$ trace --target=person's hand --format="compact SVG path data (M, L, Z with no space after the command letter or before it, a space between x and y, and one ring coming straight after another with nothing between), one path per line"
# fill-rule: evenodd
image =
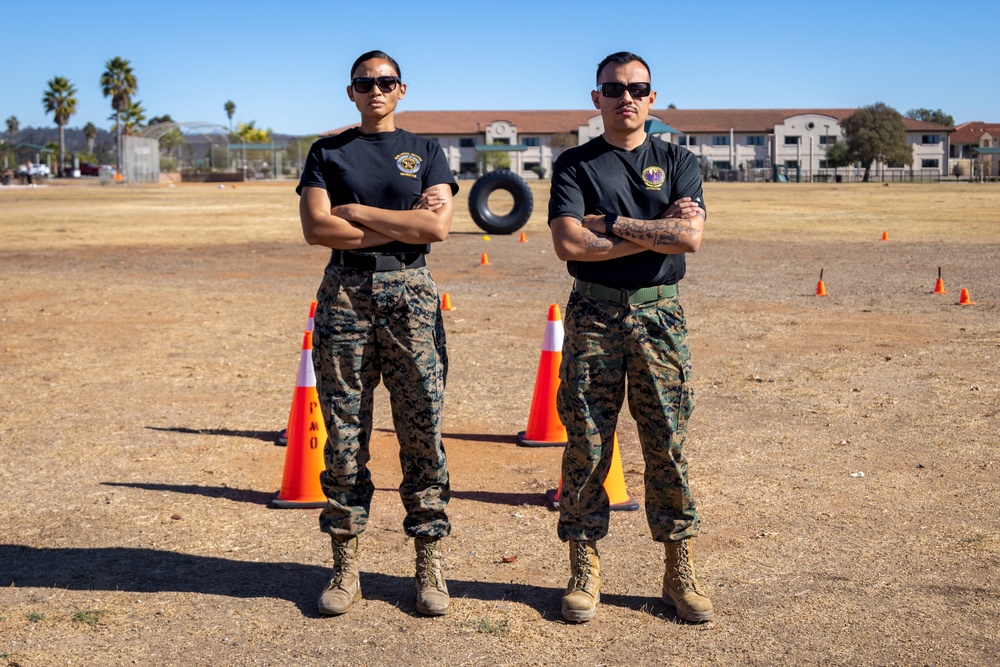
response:
M689 197L684 197L672 203L661 218L679 218L690 219L705 213L698 204Z
M581 223L584 228L599 234L605 234L606 227L605 222L605 216L602 214L594 214L590 215L585 215Z
M447 198L443 193L438 190L429 190L421 195L417 202L412 206L412 210L424 209L434 211L446 204Z
M341 218L348 221L353 221L354 218L352 214L353 208L356 204L344 204L331 207L331 215Z

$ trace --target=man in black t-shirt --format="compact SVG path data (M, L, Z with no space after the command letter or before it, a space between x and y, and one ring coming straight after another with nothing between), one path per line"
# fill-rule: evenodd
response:
M443 575L439 539L450 534L451 525L445 509L451 493L442 435L442 412L447 365L443 322L437 290L423 259L431 243L443 240L449 232L457 186L438 143L394 127L394 110L406 91L397 62L379 50L361 55L352 67L348 95L361 113L361 127L316 142L310 151L299 186L301 223L306 241L333 249L317 298L313 356L319 397L328 434L324 455L326 467L319 480L329 501L320 515L320 529L332 536L334 574L318 600L320 614L345 614L361 596L358 559L358 537L367 525L374 487L368 467L374 389L383 378L389 393L399 446L403 480L398 490L407 513L403 525L406 536L414 538L417 556L414 586L417 611L427 615L444 615L450 601Z
M688 150L650 137L643 128L654 98L648 65L635 54L615 53L600 63L592 99L604 122L603 135L561 154L554 167L549 208L549 222L556 252L576 281L566 309L566 331L557 401L558 413L569 434L563 458L558 534L570 544L571 577L562 602L562 615L568 621L588 621L596 615L601 583L597 542L607 534L610 507L603 484L610 468L618 416L627 388L630 412L636 420L645 464L646 515L654 540L665 543L666 569L663 581L663 600L684 620L699 622L712 619L713 606L698 584L692 563L690 539L698 533L698 520L682 448L693 403L686 326L676 287L685 272L684 254L699 249L706 217L698 162Z

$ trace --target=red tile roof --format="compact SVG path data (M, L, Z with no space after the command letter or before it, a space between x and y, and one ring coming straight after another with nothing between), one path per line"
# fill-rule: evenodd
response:
M971 121L959 125L955 128L955 132L951 134L950 141L951 145L978 144L984 132L988 132L993 138L1000 138L1000 124L985 123L981 121Z
M395 126L420 135L474 135L484 133L487 125L498 120L508 121L516 126L519 134L550 134L575 131L599 113L595 110L550 110L546 111L506 110L502 111L402 111L395 115ZM773 132L773 128L789 117L806 114L829 116L839 123L857 109L729 109L709 110L667 109L652 113L668 124L686 133L727 132L731 129L738 132ZM907 131L933 130L946 132L952 129L944 126L903 117ZM335 135L357 125L351 125L324 132L321 136Z

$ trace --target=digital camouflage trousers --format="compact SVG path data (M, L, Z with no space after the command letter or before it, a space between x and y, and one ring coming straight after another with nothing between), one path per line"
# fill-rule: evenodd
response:
M447 369L444 328L436 287L426 267L373 273L333 265L328 266L317 297L313 357L319 396L328 435L324 453L326 467L319 480L329 502L320 515L320 530L335 536L359 535L367 526L374 487L368 467L373 416L373 393L382 378L389 392L392 416L399 444L402 479L399 491L406 513L404 529L408 536L444 537L451 531L446 509L450 494L449 476L442 438L442 411Z
M645 464L645 510L654 541L678 540L697 535L698 517L687 474L687 462L682 451L694 397L689 381L691 368L684 314L678 299L671 297L646 304L625 306L572 292L566 309L565 334L557 402L558 413L568 432L568 443L563 456L558 536L563 540L599 540L607 534L611 505L602 484L609 473L618 418L627 388L629 411L635 420Z

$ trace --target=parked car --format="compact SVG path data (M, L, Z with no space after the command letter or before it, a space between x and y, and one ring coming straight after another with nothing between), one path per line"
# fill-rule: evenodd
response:
M50 175L50 171L47 165L43 164L32 164L31 169L31 176L41 176L46 177ZM28 176L28 171L26 165L20 165L16 173L17 176Z
M99 173L99 167L92 163L84 162L79 165L81 176L97 176Z

